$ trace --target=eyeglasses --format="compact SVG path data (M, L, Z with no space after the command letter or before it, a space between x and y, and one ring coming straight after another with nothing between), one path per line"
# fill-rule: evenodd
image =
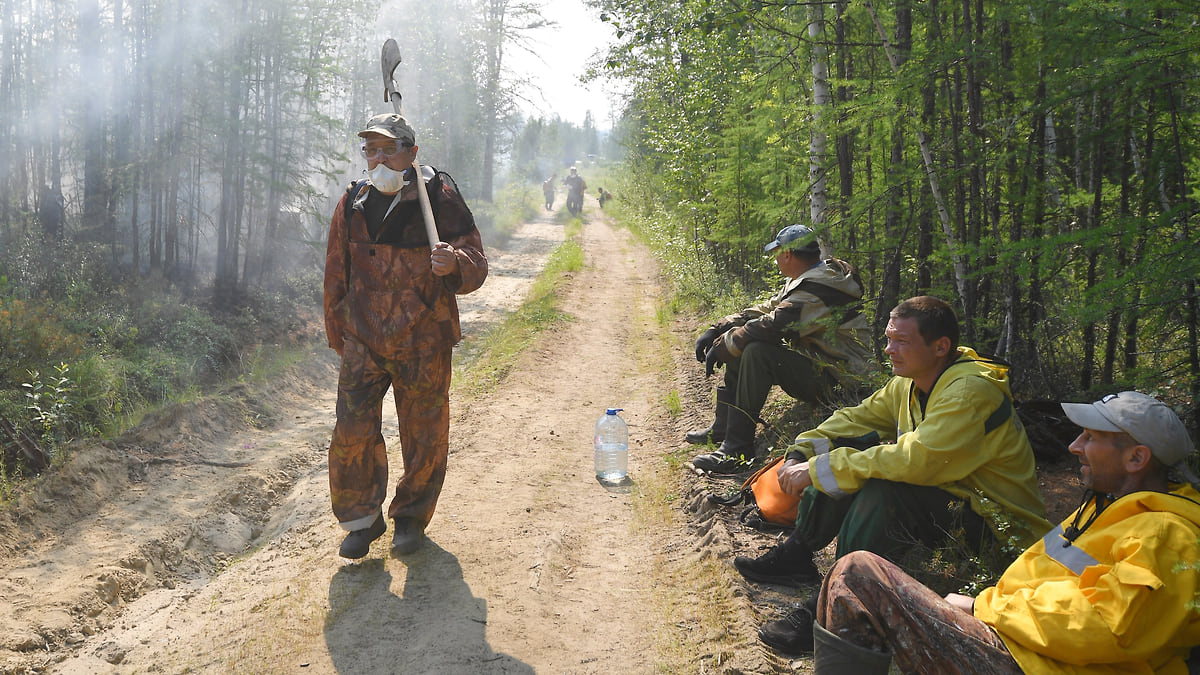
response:
M411 144L406 144L395 141L376 144L371 144L365 143L360 144L360 151L363 157L367 159L371 159L378 156L382 157L389 158L397 154L403 150L407 150L413 147Z

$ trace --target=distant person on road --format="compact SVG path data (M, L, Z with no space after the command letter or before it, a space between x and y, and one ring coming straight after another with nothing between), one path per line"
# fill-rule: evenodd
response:
M552 210L555 199L555 188L554 181L556 176L552 175L543 182L542 186L545 202L545 207L547 211Z
M598 190L598 203L601 209L603 209L606 202L611 198L611 194L604 190L601 186Z
M797 436L777 474L783 492L801 497L795 529L786 539L757 558L736 556L733 566L749 581L798 586L822 580L812 555L837 539L835 559L862 549L898 561L920 543L931 550L957 542L974 554L991 553L1011 541L1026 547L1051 528L1037 484L1033 451L1013 406L1006 364L989 359L958 343L960 330L952 307L934 296L919 296L900 303L891 311L885 334L894 377L858 405L838 410L814 429ZM813 617L817 603L815 595L784 618L764 624L758 635L765 643L787 654L813 650Z
M1200 575L1193 569L1200 557L1200 496L1187 461L1194 447L1182 422L1168 406L1145 394L1126 390L1090 404L1062 403L1066 416L1084 429L1068 448L1079 459L1085 491L1081 507L1012 562L996 584L974 598L954 593L941 597L887 561L863 550L840 558L824 582L816 612L815 672L885 675L892 660L905 673L1188 673L1187 655L1200 641L1200 616L1191 604L1200 592ZM1170 482L1168 473L1173 467L1186 482Z
M754 438L759 415L772 386L777 385L794 398L814 404L827 399L833 388L843 381L857 391L859 377L867 371L869 324L860 311L862 289L854 269L848 263L834 258L822 260L816 234L806 226L796 224L783 228L764 250L774 254L776 266L787 281L767 302L725 317L706 330L695 342L695 359L706 364L706 375L711 375L718 364L725 363L724 383L716 388L715 421L707 428L688 432L685 437L690 444L720 444L716 451L694 457L693 464L697 469L726 475L747 469L754 459Z
M488 265L473 217L450 176L424 166L425 180L440 242L431 251L418 198L414 161L418 151L413 130L398 113L373 116L359 135L370 178L351 184L333 215L327 246L324 288L324 309L328 344L341 356L335 426L329 449L329 473L332 507L341 527L348 532L338 551L343 558L360 559L387 529L382 506L388 491L388 464L381 426L382 402L389 387L394 391L404 469L386 513L395 523L391 551L398 556L416 551L435 509L445 475L449 434L448 390L450 385L452 348L461 338L456 295L478 290L487 276Z
M576 167L571 167L568 174L562 181L568 188L567 202L566 203L568 210L572 216L578 216L582 210L583 196L587 186L585 181L578 173Z

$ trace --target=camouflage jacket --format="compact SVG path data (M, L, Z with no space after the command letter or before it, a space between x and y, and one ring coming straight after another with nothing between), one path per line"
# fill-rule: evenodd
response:
M343 196L333 216L327 246L324 286L324 313L329 346L341 353L346 335L353 336L381 358L394 359L425 355L449 348L462 339L456 297L480 288L488 273L488 264L472 214L449 175L425 167L425 176L439 239L455 248L460 270L443 278L432 274L429 245L415 185L406 182L396 203L369 185L352 184ZM391 206L378 226L369 227L367 213L381 214Z
M760 341L784 344L793 350L810 357L818 367L830 369L831 373L845 384L854 383L869 370L869 324L861 312L862 290L853 267L840 259L830 258L818 263L795 279L791 279L766 302L725 317L715 325L725 334L725 344L731 355L737 358L750 342Z

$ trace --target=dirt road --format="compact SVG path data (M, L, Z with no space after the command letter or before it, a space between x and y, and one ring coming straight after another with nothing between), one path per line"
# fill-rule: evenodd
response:
M677 425L668 420L663 403L679 364L673 341L656 322L657 268L626 231L613 230L592 203L584 230L585 268L571 281L562 308L574 319L538 340L498 390L483 399L453 404L452 451L447 481L424 548L406 561L387 558L387 534L361 563L347 563L335 554L342 534L330 514L324 456L333 421L336 364L327 349L313 356L313 363L283 377L271 397L236 391L227 401L178 406L115 445L80 451L62 476L27 498L0 530L0 596L0 672L113 673L612 673L693 671L662 653L663 628L675 621L654 598L664 550L691 538L687 532L647 532L634 518L638 483L663 470L662 456L679 446ZM563 229L546 219L523 227L505 251L491 250L492 274L482 290L464 300L466 331L478 331L521 297ZM607 491L592 476L591 427L608 406L621 407L630 426L632 491ZM397 443L394 413L386 412L385 431L390 447Z

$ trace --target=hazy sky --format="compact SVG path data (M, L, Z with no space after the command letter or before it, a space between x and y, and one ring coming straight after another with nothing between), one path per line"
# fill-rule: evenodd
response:
M612 26L599 20L599 12L584 6L582 0L546 0L542 14L546 18L558 23L558 27L536 31L533 46L542 60L512 48L506 56L513 70L530 78L541 90L541 94L530 92L536 108L526 110L528 114L551 116L557 113L563 120L582 125L587 110L591 110L596 126L602 129L611 127L611 116L616 113L615 104L605 90L612 86L594 82L585 87L577 81L584 68L584 64L614 36Z

